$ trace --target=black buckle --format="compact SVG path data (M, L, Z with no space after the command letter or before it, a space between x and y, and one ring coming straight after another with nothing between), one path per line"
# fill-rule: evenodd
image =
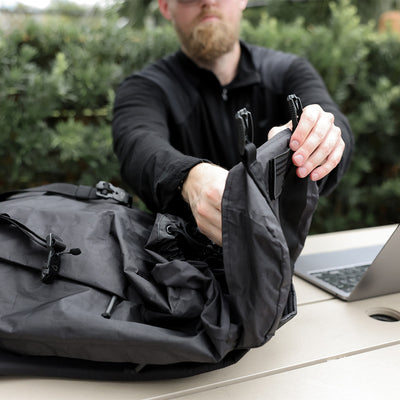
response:
M132 203L132 199L130 195L122 189L116 187L110 183L105 181L101 181L97 183L96 188L97 189L96 194L99 197L106 199L112 199L116 201L121 204L131 207Z
M236 113L235 118L237 122L238 132L238 147L240 155L243 159L246 157L246 145L252 144L254 137L253 122L251 113L245 108L243 108Z
M294 94L292 94L287 97L287 99L289 111L291 117L293 128L292 126L292 131L293 133L297 126L301 116L303 109L301 99Z
M263 172L261 166L257 161L257 148L253 142L254 138L254 132L252 114L245 107L236 113L235 117L237 122L238 134L238 146L240 155L243 163L248 173L264 197L267 198L267 190L265 186Z

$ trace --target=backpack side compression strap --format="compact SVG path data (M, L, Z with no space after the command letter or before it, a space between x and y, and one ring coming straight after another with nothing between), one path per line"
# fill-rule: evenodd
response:
M0 201L3 201L16 194L31 193L42 193L65 196L84 201L99 199L99 198L112 199L124 205L131 206L132 200L130 195L123 190L114 186L108 182L100 181L95 187L82 185L77 185L66 183L56 183L25 189L6 192L0 194Z
M78 199L83 200L87 200L99 198L96 194L96 188L88 186L68 184L69 183L54 183L51 184L25 189L11 191L0 194L0 201L3 201L14 195L18 194L27 193L40 193L57 194Z

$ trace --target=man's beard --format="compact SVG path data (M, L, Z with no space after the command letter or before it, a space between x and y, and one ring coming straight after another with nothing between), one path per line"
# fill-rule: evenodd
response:
M192 59L209 64L221 56L232 50L239 37L239 30L233 22L231 25L220 19L197 25L189 35L186 34L176 29L185 50Z

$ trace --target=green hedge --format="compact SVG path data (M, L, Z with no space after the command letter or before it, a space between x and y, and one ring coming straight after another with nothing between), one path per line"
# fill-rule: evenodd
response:
M102 178L120 184L118 164L112 150L110 123L115 88L126 75L176 49L178 45L172 27L164 26L150 30L134 30L128 27L120 28L116 19L109 17L88 25L77 22L71 25L65 22L46 24L31 21L13 32L0 32L0 181L2 190L36 185L48 182L63 181L91 184ZM355 156L350 170L336 191L329 198L322 199L313 224L313 232L329 231L398 222L398 200L400 192L400 138L399 133L400 111L400 39L396 35L377 33L373 24L361 23L356 9L346 0L331 4L331 13L327 23L310 25L300 18L287 24L263 13L256 27L244 21L241 37L250 42L295 53L307 57L321 74L334 98L349 118L356 138Z
M355 8L348 0L330 4L331 16L327 24L307 26L304 20L300 18L290 24L284 24L265 15L258 26L244 25L243 36L252 42L302 55L310 60L323 77L332 96L348 117L356 138L355 153L351 168L336 191L330 196L321 200L313 225L313 232L330 231L398 222L399 218L400 170L400 86L399 82L400 70L400 38L390 33L377 33L373 23L362 24Z

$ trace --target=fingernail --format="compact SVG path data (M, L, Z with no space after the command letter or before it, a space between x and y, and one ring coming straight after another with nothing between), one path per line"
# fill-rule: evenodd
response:
M306 168L305 167L301 167L298 169L298 173L299 177L303 178L303 177L307 176L308 172Z
M311 175L311 180L315 181L319 180L319 174L315 172L314 171Z
M303 164L304 162L304 158L301 154L297 154L299 155L294 156L293 160L295 163L295 164L299 166Z
M299 147L299 142L295 140L293 140L292 142L291 140L290 147L293 151L297 151L297 150Z

